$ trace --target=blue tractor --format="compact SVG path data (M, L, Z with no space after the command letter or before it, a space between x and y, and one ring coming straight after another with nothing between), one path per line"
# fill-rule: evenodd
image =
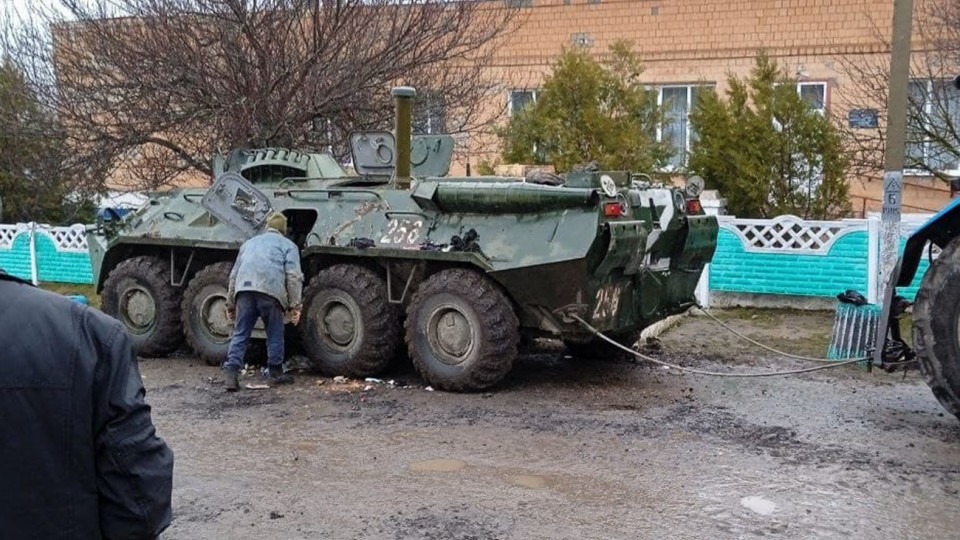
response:
M941 250L939 257L932 261L923 278L913 306L913 349L900 337L899 318L910 304L893 292L885 298L884 312L889 314L886 331L880 334L883 345L875 356L874 363L887 368L916 360L922 374L936 397L945 409L960 419L960 198L954 200L913 233L907 241L895 274L895 286L908 287L914 278L928 242Z
M926 247L929 242L931 263L922 280L913 307L913 349L900 336L899 318L910 305L906 300L896 295L895 288L891 287L883 301L882 312L887 322L879 329L873 350L873 364L891 370L902 364L916 362L927 383L942 406L956 417L960 418L960 198L956 198L910 235L894 271L893 278L896 288L909 286L915 277ZM953 86L960 91L960 74L953 79ZM941 250L938 258L932 259L933 245Z

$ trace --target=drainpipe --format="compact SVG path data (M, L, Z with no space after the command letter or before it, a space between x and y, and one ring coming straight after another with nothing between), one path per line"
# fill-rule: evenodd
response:
M410 188L411 164L412 111L413 102L416 94L415 88L410 87L395 87L392 91L396 104L396 119L395 132L397 156L396 160L395 181L397 188L406 189Z

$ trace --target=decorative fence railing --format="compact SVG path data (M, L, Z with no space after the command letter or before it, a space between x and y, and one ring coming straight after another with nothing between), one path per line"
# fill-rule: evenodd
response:
M872 304L877 302L877 272L879 257L879 217L830 221L804 220L794 216L786 215L767 220L755 219L741 219L731 216L719 216L720 229L716 254L698 291L700 304L709 305L711 293L743 293L747 295L781 295L805 297L831 298L848 289L855 289L866 295ZM907 237L927 216L906 216L901 225L901 250ZM911 286L897 291L912 300L929 263L925 257Z
M767 220L719 216L720 229L716 254L698 288L698 300L705 306L710 304L713 293L744 296L738 303L749 303L749 296L755 295L829 299L848 289L855 289L865 294L871 302L876 302L879 235L879 217L830 221L803 220L793 216L782 216ZM92 271L88 254L84 226L53 227L32 223L0 226L0 266L13 275L37 281L92 283ZM920 280L928 265L928 258L924 257L913 284L897 291L908 298L913 299ZM901 249L905 238L928 216L908 215L903 219Z
M13 275L36 282L43 281L73 283L92 283L91 263L88 253L84 225L74 225L67 227L54 227L33 223L10 225L0 223L0 266Z

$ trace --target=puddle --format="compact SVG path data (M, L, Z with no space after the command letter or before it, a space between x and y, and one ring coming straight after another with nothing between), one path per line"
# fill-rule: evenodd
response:
M757 514L764 516L768 516L772 514L776 511L777 507L775 503L771 501L758 496L746 496L739 501L741 505Z
M452 459L441 458L415 462L409 465L408 469L413 472L452 472L461 470L466 467L467 463L463 461Z
M542 489L547 487L552 483L547 477L538 475L526 474L521 474L508 477L508 481L513 485L531 489Z

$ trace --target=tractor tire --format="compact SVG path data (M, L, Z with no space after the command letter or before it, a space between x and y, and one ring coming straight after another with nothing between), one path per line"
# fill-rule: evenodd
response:
M158 258L150 256L140 256L123 261L112 270L105 282L102 294L102 307L105 313L117 319L123 324L131 338L137 355L147 357L163 357L174 351L181 345L183 338L180 322L180 291L171 284L168 265Z
M234 263L228 262L220 262L209 265L198 272L190 281L183 295L181 306L182 325L186 341L195 354L211 366L218 366L225 362L233 330L233 325L227 316L226 309L229 277Z
M324 374L357 377L368 377L382 372L392 361L400 341L400 310L388 301L386 280L365 267L342 263L321 271L310 282L304 293L304 305L300 330L302 344L314 366Z
M941 405L952 414L960 418L960 327L960 242L959 238L952 241L942 252L937 260L932 263L922 280L913 308L913 338L920 371Z
M619 348L614 346L599 338L595 337L586 341L564 341L567 351L573 356L579 359L594 360L605 360L610 359L619 360L632 358L633 356ZM610 334L610 338L624 346L631 348L640 338L642 329L638 329Z
M453 391L473 391L488 388L498 383L509 372L518 353L519 333L519 322L510 300L497 284L475 271L464 269L448 269L432 275L421 284L407 309L406 340L410 356L416 369L429 384L438 388Z

